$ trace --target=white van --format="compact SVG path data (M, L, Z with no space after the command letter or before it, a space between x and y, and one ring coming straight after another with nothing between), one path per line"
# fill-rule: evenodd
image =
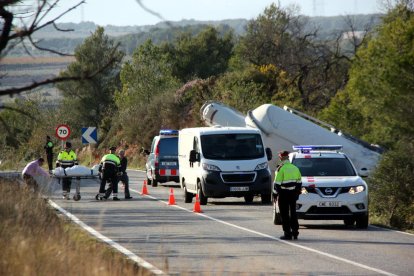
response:
M185 203L191 203L194 195L198 194L201 206L207 204L207 198L244 197L246 203L252 202L255 195L260 195L262 203L271 203L271 173L267 162L273 157L270 149L265 149L259 129L239 127L216 127L186 128L179 131L179 140L178 145L180 185L184 192Z

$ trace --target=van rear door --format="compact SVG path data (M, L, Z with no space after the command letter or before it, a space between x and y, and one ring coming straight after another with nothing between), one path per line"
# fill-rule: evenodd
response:
M159 148L158 165L159 163L159 172L160 176L171 176L178 177L179 173L178 160L178 137L170 137L168 138L160 139L158 146Z

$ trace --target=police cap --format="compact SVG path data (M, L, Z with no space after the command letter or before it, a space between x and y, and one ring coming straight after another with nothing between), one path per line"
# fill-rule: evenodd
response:
M280 151L279 153L279 157L288 157L289 156L289 152L287 151Z

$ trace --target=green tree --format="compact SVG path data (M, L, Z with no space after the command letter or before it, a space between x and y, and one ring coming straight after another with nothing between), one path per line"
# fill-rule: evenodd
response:
M388 147L388 152L384 154L373 176L369 181L370 191L370 211L381 223L400 228L413 228L414 198L414 165L413 161L414 149L413 143L414 139L414 111L413 107L414 97L414 20L413 1L401 1L387 13L377 31L365 45L358 50L357 55L351 69L349 82L345 89L336 95L331 104L321 115L325 119L343 130L360 137L372 143L378 144Z
M121 77L122 89L116 93L116 104L119 110L117 120L118 124L112 128L112 132L121 133L128 142L142 141L142 136L149 136L154 135L159 132L160 125L165 125L169 121L168 116L171 118L170 114L163 117L167 112L168 103L174 100L173 92L180 86L180 83L172 74L171 64L167 62L166 54L161 51L160 47L153 44L151 40L148 41L135 50L132 60L123 65L121 72ZM123 127L128 125L128 128ZM152 111L159 110L156 112Z
M308 31L305 27L307 23L306 18L295 15L295 10L284 9L272 3L261 15L248 23L246 35L241 38L235 52L241 59L259 67L271 65L287 74L285 78L290 80L289 86L285 91L279 90L273 92L285 95L275 95L275 98L289 98L298 97L300 101L300 109L313 113L328 105L331 98L346 82L348 65L347 61L339 59L330 49L328 45L317 41L316 30ZM288 93L293 93L293 95L286 97Z
M106 68L99 74L97 74L91 78L78 81L73 81L58 85L58 89L62 91L64 98L62 103L63 115L62 121L66 121L74 128L79 129L85 126L99 126L104 118L112 114L115 107L113 98L115 90L120 86L119 76L120 64L124 55L107 35L105 35L103 27L98 27L96 31L79 46L75 49L75 55L76 61L70 64L67 69L60 76L68 76L77 75L81 72L94 72L101 68Z
M338 94L333 100L332 105L323 112L324 118L341 128L367 140L373 143L377 143L392 148L395 143L405 137L414 138L414 112L412 105L414 98L414 14L412 10L403 5L398 5L388 13L377 32L368 43L357 52L357 57L353 63L350 73L350 79L346 89Z
M233 44L233 36L232 32L227 32L221 37L218 31L212 27L207 27L207 28L194 37L188 32L183 34L172 44L163 44L163 50L167 53L172 65L173 75L180 79L183 83L196 78L202 78L202 79L221 74L227 70L229 60L232 54Z
M383 159L373 176L370 182L370 208L373 215L377 218L380 223L401 229L414 229L414 190L413 186L414 180L414 145L413 140L398 143L394 150L384 154Z

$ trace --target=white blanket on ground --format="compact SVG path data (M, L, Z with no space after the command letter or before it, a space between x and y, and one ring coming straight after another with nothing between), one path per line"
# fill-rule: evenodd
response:
M53 175L57 177L68 177L75 176L73 177L80 176L78 177L87 176L98 176L99 172L99 167L100 166L96 165L91 168L87 168L89 167L78 165L76 165L71 167L64 169L61 167L59 167L54 170L53 171Z

